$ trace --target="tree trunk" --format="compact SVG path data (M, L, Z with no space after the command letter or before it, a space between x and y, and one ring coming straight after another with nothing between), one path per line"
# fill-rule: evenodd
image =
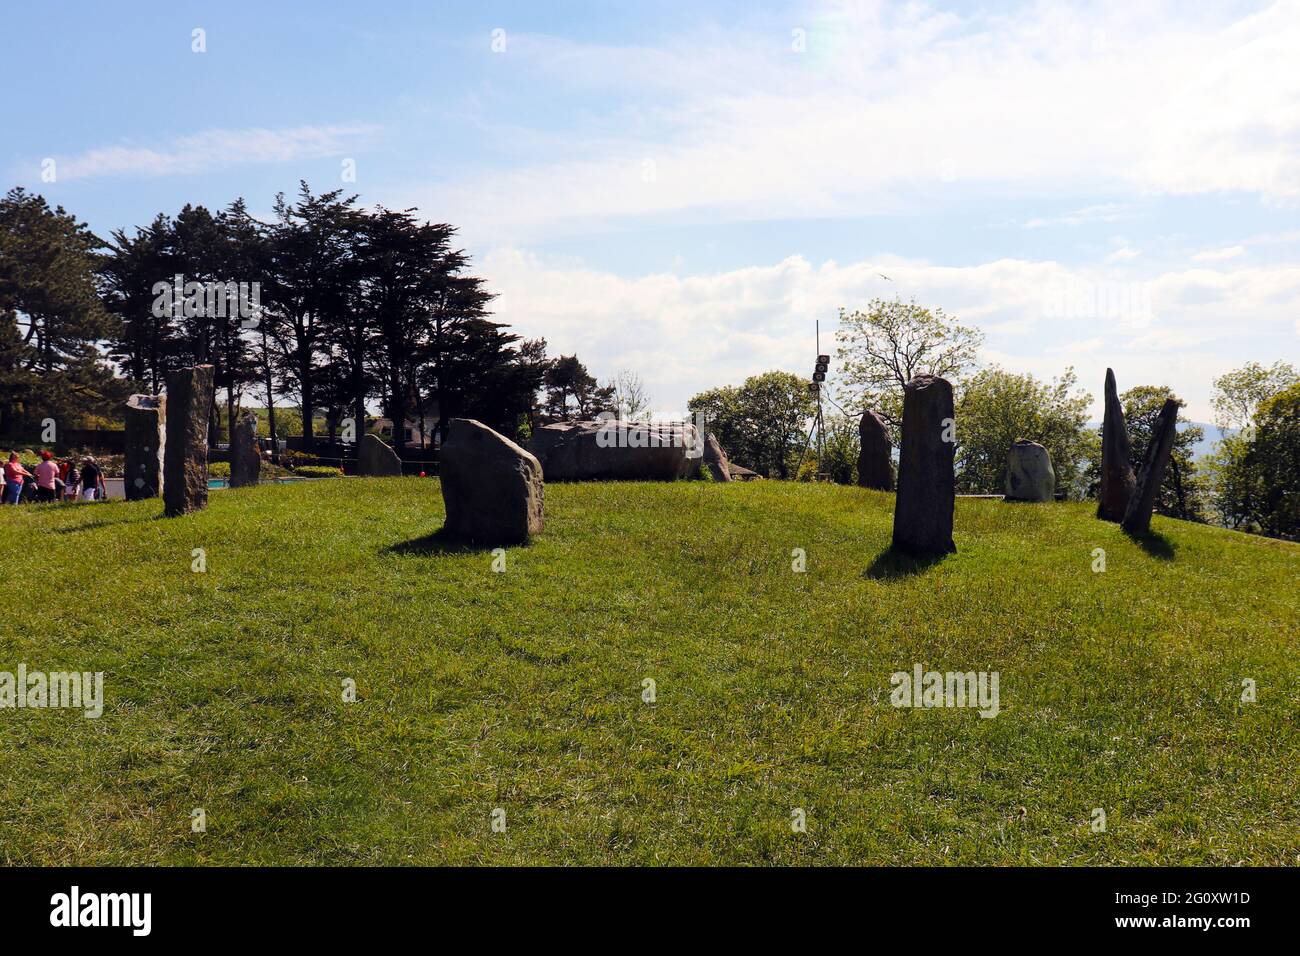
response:
M300 353L298 372L301 394L301 405L303 425L303 452L311 452L314 446L313 425L313 415L314 411L310 356L303 357Z
M366 431L364 395L364 387L359 373L354 373L354 385L353 389L354 397L354 444L358 446Z
M265 327L263 325L261 333L262 345L262 358L265 376L266 405L268 413L268 424L272 462L278 465L279 457L273 390L272 364L270 358Z
M394 448L399 458L405 458L404 426L406 415L406 397L405 390L395 373L391 386L392 393L390 399L390 413L393 423L393 436Z

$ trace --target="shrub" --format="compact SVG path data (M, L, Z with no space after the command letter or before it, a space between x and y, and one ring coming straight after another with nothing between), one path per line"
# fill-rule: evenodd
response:
M299 477L316 478L337 478L342 477L342 470L336 467L316 465L305 465L295 469L294 474Z
M314 454L307 453L300 451L289 449L280 453L279 457L281 464L289 468L296 468L303 465L315 465L318 461Z
M224 478L228 479L230 476L230 463L221 461L210 461L208 465L208 473L210 478Z

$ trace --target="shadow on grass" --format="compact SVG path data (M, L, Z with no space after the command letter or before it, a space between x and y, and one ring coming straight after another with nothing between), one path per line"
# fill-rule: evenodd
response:
M438 554L462 554L488 552L501 545L478 544L454 537L446 533L444 528L428 535L385 547L381 553L405 556L426 556Z
M863 577L878 580L885 580L909 577L922 573L945 559L947 555L916 556L896 550L891 546L880 552L869 567L863 573Z
M69 527L54 529L57 534L70 534L119 525L139 524L157 520L162 520L167 516L160 512L111 519L97 520ZM65 506L76 508L85 506L74 504Z
M1130 540L1136 544L1150 556L1163 560L1171 560L1175 558L1176 547L1167 537L1157 532L1149 530L1143 533L1124 532Z

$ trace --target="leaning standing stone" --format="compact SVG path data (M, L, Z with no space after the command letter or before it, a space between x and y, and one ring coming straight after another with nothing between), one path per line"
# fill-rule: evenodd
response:
M1043 445L1020 438L1009 450L1006 481L1006 499L1015 501L1042 502L1052 500L1055 489L1055 475L1047 450Z
M893 491L895 478L892 457L892 444L888 428L882 416L877 411L865 410L862 415L859 424L860 446L858 461L858 486L887 491Z
M893 549L916 555L941 555L957 551L952 537L955 500L954 456L955 446L953 389L947 380L933 375L919 375L905 386L903 422L893 534Z
M484 545L525 543L543 529L543 471L537 458L507 438L475 420L452 419L440 453L439 476L446 513L445 533L455 538Z
M166 444L166 396L135 394L128 399L125 412L125 447L124 476L125 496L127 500L138 500L156 497L163 491L164 452Z
M237 418L231 441L231 470L230 487L238 487L255 485L259 483L261 459L260 448L257 442L257 417L252 411L244 413Z
M401 460L395 451L375 435L367 433L362 439L359 449L358 474L362 476L399 477L403 474Z
M1123 529L1131 534L1144 534L1149 531L1150 521L1165 469L1171 456L1175 438L1179 403L1176 399L1171 398L1166 400L1156 421L1137 482L1136 489L1130 501L1122 523Z
M729 460L714 434L710 432L705 436L703 455L703 459L714 482L732 482Z
M167 404L163 491L166 516L175 517L205 508L208 500L208 470L207 466L209 417L214 391L213 367L208 364L171 371L167 377Z
M1099 501L1097 518L1118 522L1122 521L1134 492L1136 483L1130 460L1131 450L1122 405L1119 400L1113 370L1108 368L1105 381L1105 399L1102 438L1102 462Z

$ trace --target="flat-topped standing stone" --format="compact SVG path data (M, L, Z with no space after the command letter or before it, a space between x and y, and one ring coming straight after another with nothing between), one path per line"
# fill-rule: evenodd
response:
M862 415L859 424L860 448L858 459L858 486L887 491L894 490L895 478L892 457L892 443L887 425L882 416L877 411L865 410Z
M445 532L452 537L482 545L525 543L543 529L543 470L537 459L517 444L476 420L452 419L439 458L440 483L446 511Z
M237 417L230 446L231 455L230 484L232 488L259 484L261 459L260 448L257 442L257 427L258 421L255 413L248 411Z
M167 403L163 493L166 516L174 517L205 508L208 500L208 425L214 390L213 368L210 364L174 370L167 375Z
M704 444L703 457L704 462L715 482L731 482L731 466L725 453L715 436L711 432L706 435Z
M1047 449L1041 444L1020 438L1009 450L1006 481L1006 498L1012 501L1041 502L1053 500L1055 488L1055 475Z
M164 452L166 444L166 396L136 394L129 397L125 412L125 436L124 487L126 500L138 500L156 497L161 494L164 482Z
M402 475L402 462L394 450L375 435L367 433L362 439L359 449L358 474L362 476L374 476L385 477Z
M895 550L919 556L941 555L957 551L952 537L955 500L954 454L955 448L953 389L947 380L933 375L919 375L905 385L904 407L897 492L893 528L893 546Z
M1122 521L1137 484L1130 461L1131 451L1122 405L1119 400L1113 371L1108 367L1105 382L1104 418L1102 436L1102 460L1100 490L1097 518L1118 522Z
M1150 440L1136 484L1136 490L1130 499L1122 523L1123 529L1131 534L1144 534L1149 531L1151 517L1163 478L1163 474L1171 456L1175 438L1179 403L1176 399L1171 398L1166 400L1153 428Z

